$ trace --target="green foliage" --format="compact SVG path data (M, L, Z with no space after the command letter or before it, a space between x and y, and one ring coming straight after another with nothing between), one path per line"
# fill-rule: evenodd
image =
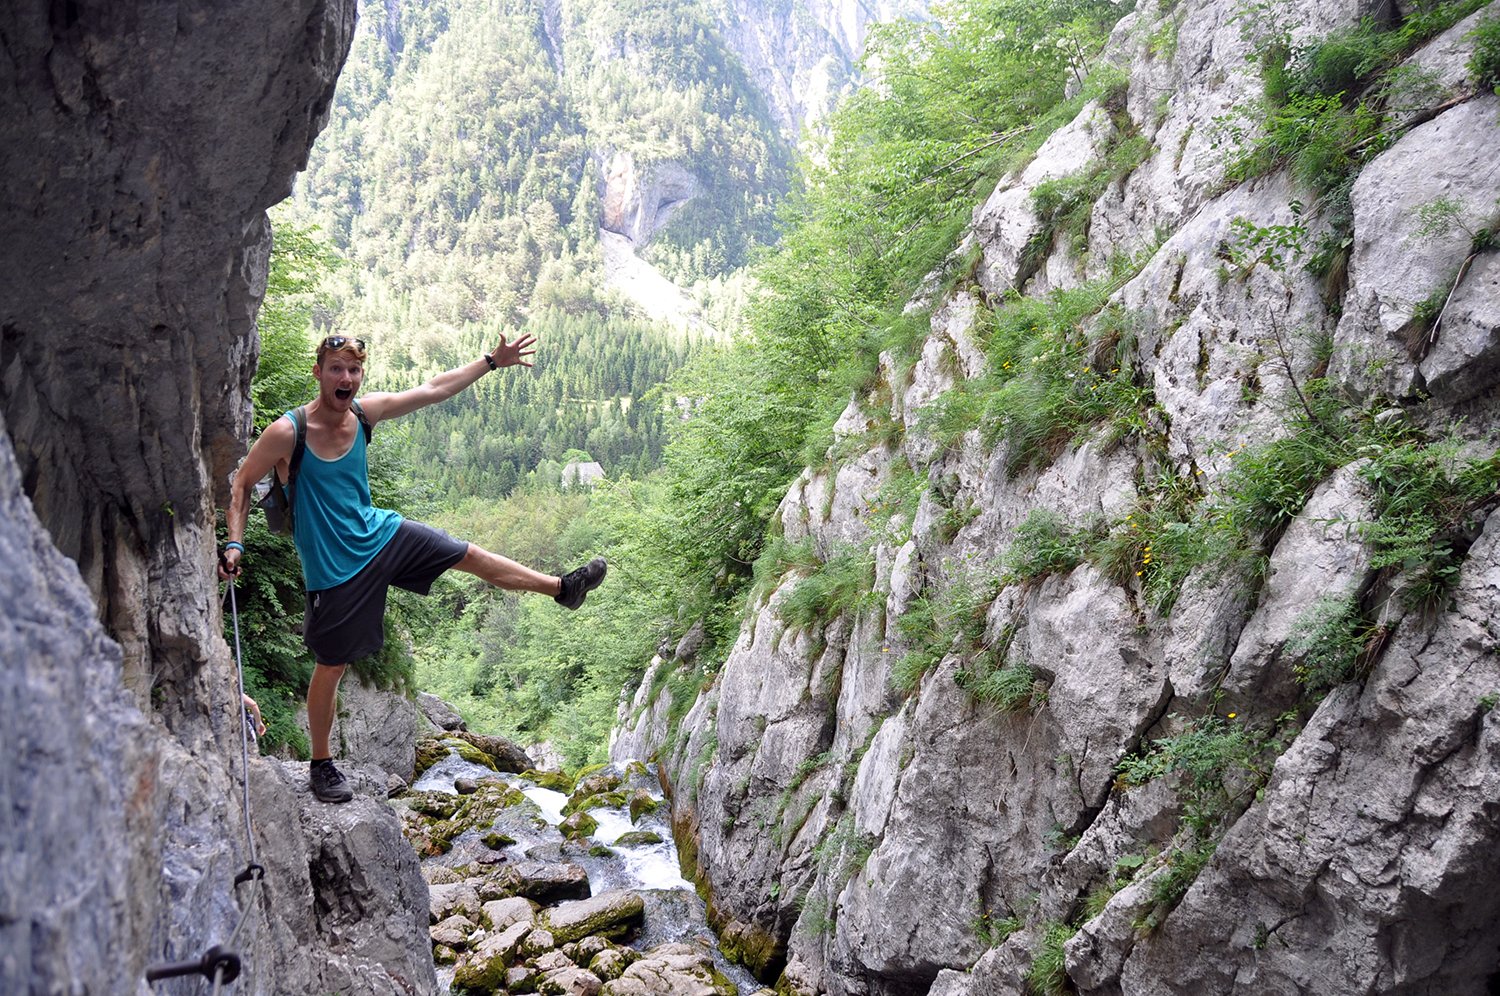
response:
M1034 953L1032 963L1025 976L1028 992L1037 996L1060 996L1067 990L1068 978L1066 971L1064 946L1077 932L1077 928L1057 921L1050 921L1042 924L1042 935L1039 948Z
M1225 172L1229 180L1240 182L1285 166L1302 185L1322 194L1344 186L1365 162L1388 146L1393 137L1383 131L1385 113L1404 108L1391 98L1395 88L1391 79L1381 84L1416 47L1484 5L1487 0L1456 0L1419 5L1397 23L1388 25L1369 18L1317 40L1294 45L1282 12L1265 2L1248 4L1241 12L1246 32L1254 36L1264 84L1263 100L1217 120L1232 147Z
M1485 17L1468 36L1473 39L1474 49L1466 68L1478 88L1500 91L1500 16Z
M1150 897L1151 907L1135 924L1138 929L1148 932L1157 930L1181 900L1216 851L1217 843L1213 841L1196 841L1186 846L1169 852L1166 857L1167 871L1153 880Z
M840 885L846 883L863 868L877 842L873 836L857 829L854 813L845 813L830 832L813 848L813 857L819 871L828 876Z
M1007 662L999 667L982 665L973 672L964 672L973 676L961 685L977 701L991 704L1001 711L1020 711L1036 702L1036 684L1039 674L1025 662Z
M1269 772L1262 764L1261 755L1267 745L1264 737L1248 729L1244 723L1218 716L1206 716L1187 721L1179 733L1155 740L1144 752L1124 758L1118 766L1119 784L1127 787L1140 785L1167 774L1180 774L1185 821L1203 838L1222 826L1237 801L1260 786Z
M1108 298L1125 274L1119 273L1041 298L1022 298L1009 302L995 313L993 328L985 345L991 364L988 376L959 389L983 398L983 408L971 403L965 410L981 412L978 424L987 443L1007 445L1007 469L1014 474L1028 467L1044 467L1071 440L1103 423L1114 423L1124 431L1134 431L1142 422L1142 412L1155 404L1150 389L1140 385L1130 359L1134 346L1133 330L1125 314L1104 310Z
M310 374L316 349L311 332L314 311L319 302L317 290L324 278L341 265L341 258L315 228L299 226L273 211L273 248L265 298L256 319L260 340L260 358L250 387L254 430L258 433L285 412L307 401L314 390Z
M987 947L992 948L997 947L1013 934L1025 927L1024 918L1014 914L1003 917L994 917L989 910L984 910L974 922L974 931L979 940Z
M1374 630L1361 614L1357 598L1326 596L1305 611L1294 624L1284 650L1294 657L1293 671L1310 694L1320 694L1338 685L1360 676Z
M1028 582L1043 578L1050 574L1068 572L1082 562L1087 548L1087 534L1071 525L1056 513L1048 509L1038 508L1031 511L1023 522L1014 529L1011 542L1002 559L1002 579L1005 583Z
M915 690L924 675L950 650L968 654L985 648L979 646L985 631L986 612L1001 587L1001 580L983 567L966 564L952 570L951 576L936 583L910 602L906 610L896 621L897 630L910 646L892 668L891 681L898 688L909 692Z
M1118 129L1101 159L1076 173L1043 181L1032 190L1032 202L1041 225L1023 250L1023 273L1034 273L1060 239L1072 255L1081 255L1087 252L1089 227L1095 203L1110 184L1121 182L1152 154L1154 148L1148 139L1135 132L1133 122L1125 114L1116 114L1116 124Z
M1230 452L1234 462L1223 478L1221 498L1216 509L1221 524L1247 535L1284 528L1302 509L1315 487L1337 468L1353 459L1356 427L1347 420L1347 413L1323 383L1307 385L1312 412L1298 411L1291 416L1289 434L1270 441Z
M812 573L800 580L780 604L781 617L794 627L807 627L845 612L856 611L870 605L874 586L874 558L871 552L863 548L849 547L835 553Z
M821 897L804 897L800 905L801 912L796 925L799 932L810 938L816 939L831 936L836 927L837 917L837 908L831 908L828 902Z
M1465 530L1480 508L1495 499L1500 482L1500 456L1468 460L1462 459L1462 444L1456 434L1426 446L1418 440L1407 440L1385 447L1361 469L1361 474L1373 487L1375 520L1362 534L1373 549L1373 567L1398 566L1409 569L1450 553L1451 535Z

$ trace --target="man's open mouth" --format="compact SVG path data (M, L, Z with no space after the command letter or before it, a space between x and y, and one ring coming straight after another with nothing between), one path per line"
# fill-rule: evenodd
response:
M341 388L335 390L336 397L340 400L348 400L352 395L352 388Z

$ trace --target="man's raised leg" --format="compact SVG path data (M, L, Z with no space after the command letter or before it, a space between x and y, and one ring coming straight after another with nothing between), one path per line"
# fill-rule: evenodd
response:
M453 567L472 574L493 585L508 590L533 592L553 596L556 601L568 608L575 609L581 606L587 594L602 582L607 572L607 567L603 558L596 558L584 566L561 577L541 573L470 542L466 555Z
M338 685L347 666L317 663L309 687L307 697L307 712L311 745L310 786L315 797L324 802L345 802L352 798L353 793L346 780L333 764L331 758L330 737Z

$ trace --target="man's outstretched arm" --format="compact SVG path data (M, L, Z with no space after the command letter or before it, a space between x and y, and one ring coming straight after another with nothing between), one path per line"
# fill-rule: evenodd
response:
M492 369L517 365L528 367L532 365L526 358L534 354L535 349L529 349L536 341L534 336L526 334L511 343L503 336L494 351L468 364L440 373L424 384L401 392L378 392L366 395L360 401L371 423L406 415L423 407L449 399L467 388Z

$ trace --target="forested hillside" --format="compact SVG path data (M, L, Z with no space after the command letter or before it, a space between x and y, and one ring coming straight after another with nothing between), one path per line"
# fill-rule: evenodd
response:
M776 236L776 211L789 185L789 148L737 59L722 42L709 7L687 0L629 4L593 0L545 8L539 3L446 0L431 4L367 4L326 132L318 142L293 201L277 212L278 254L268 316L286 302L298 252L316 264L313 279L296 281L296 309L316 334L345 331L370 343L367 389L400 390L491 348L499 335L537 335L536 368L485 378L463 396L380 430L371 453L386 472L388 502L530 564L558 572L599 551L596 533L552 516L558 508L582 522L611 517L590 506L633 509L637 483L657 470L681 389L660 388L703 345L634 317L606 287L598 234L607 196L627 203L665 175L690 189L636 233L639 253L690 289L703 311L728 326L743 303L745 263ZM532 736L552 724L555 705L573 699L583 656L598 662L608 641L568 663L552 638L527 638L527 614L544 608L452 582L439 591L439 602L398 605L393 616L421 664L422 680L459 701L478 719ZM615 654L624 668L597 695L592 714L599 718L677 613L667 587L635 585L631 624ZM299 401L307 336L283 336L271 321L258 386L257 425ZM257 536L279 565L263 591L273 633L295 612L295 564L273 538ZM602 463L616 493L612 501L556 492L566 462L591 459ZM294 639L288 634L266 666L277 702L293 700L300 680ZM618 529L636 536L677 533L659 524ZM612 588L627 589L630 566L620 564ZM596 720L585 739L597 744L604 732Z
M675 375L689 348L613 316L594 288L595 137L634 155L713 165L708 194L687 204L653 242L680 275L743 261L750 246L771 236L769 208L782 183L782 150L732 59L717 54L711 23L683 3L622 11L606 4L564 6L561 22L547 24L533 8L457 2L367 23L340 88L339 113L314 158L294 216L321 221L350 260L325 283L315 325L369 333L374 384L394 388L475 354L487 338L523 327L543 337L537 371L488 377L467 397L420 415L399 431L410 508L470 539L554 572L601 552L614 564L610 581L577 617L560 618L545 600L495 596L464 579L445 579L435 600L398 600L422 684L455 700L474 721L528 738L555 737L575 763L599 754L620 689L636 681L657 644L703 622L709 672L728 650L754 572L772 577L803 554L775 542L758 572L771 514L803 463L821 463L850 390L868 384L880 352L916 341L926 322L901 310L920 280L952 251L973 204L1105 81L1064 105L1120 9L1105 0L1062 0L1042 5L1003 2L947 9L939 22L899 23L872 30L874 85L847 101L804 167L785 208L782 246L754 269L760 292L732 342L708 347ZM548 479L565 455L599 458L616 482L591 495L554 492ZM910 512L920 488L912 481L889 494L882 513ZM653 471L666 429L670 435L661 470Z

